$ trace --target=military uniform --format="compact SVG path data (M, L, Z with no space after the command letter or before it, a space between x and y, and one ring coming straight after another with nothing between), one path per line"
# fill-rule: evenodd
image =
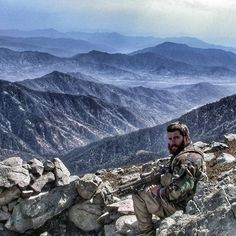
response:
M188 145L186 148L177 155L171 157L170 163L169 172L161 176L160 185L157 186L157 190L155 195L149 186L145 190L141 190L132 195L133 199L135 213L138 221L140 232L149 232L153 230L152 213L162 218L168 217L178 210L185 210L188 201L193 198L196 188L197 182L201 179L204 174L204 160L203 153L192 145Z

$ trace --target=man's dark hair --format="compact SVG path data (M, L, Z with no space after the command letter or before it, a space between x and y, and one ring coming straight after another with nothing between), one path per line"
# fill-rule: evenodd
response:
M189 143L191 142L189 130L186 124L183 123L179 121L175 121L177 122L174 122L168 125L167 128L167 132L172 132L179 131L180 133L183 137L187 137L187 142Z

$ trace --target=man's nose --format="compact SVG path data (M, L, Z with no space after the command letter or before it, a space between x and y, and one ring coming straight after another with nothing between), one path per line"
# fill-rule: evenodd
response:
M175 140L171 140L170 143L171 146L176 144Z

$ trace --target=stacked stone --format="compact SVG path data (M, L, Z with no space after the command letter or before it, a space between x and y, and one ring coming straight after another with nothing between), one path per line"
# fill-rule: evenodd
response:
M157 166L168 162L168 158L155 162L150 162L143 165L99 171L95 174L87 174L82 177L70 176L70 172L58 158L42 162L34 158L25 164L20 157L13 157L0 162L0 236L37 235L45 236L62 235L70 236L79 235L102 235L109 236L134 235L138 234L136 218L134 212L132 200L130 195L120 199L114 196L112 187L117 188L117 183L124 184L136 179L140 172L148 172ZM178 212L172 216L162 221L155 219L158 226L157 235L200 235L206 234L223 235L224 231L228 236L235 232L236 204L235 168L221 174L216 180L208 182L202 182L199 186L194 200L189 202L186 213ZM230 155L226 152L235 140L231 135L226 144L214 142L210 144L200 142L196 143L205 153L206 161L212 165L235 162L235 157ZM149 152L142 152L142 155L149 155ZM217 224L213 222L222 222L222 224Z
M5 160L0 163L0 204L1 208L0 213L0 221L3 223L7 222L5 226L10 229L14 229L13 219L15 215L20 213L16 210L21 206L25 206L25 200L35 197L36 199L42 191L44 192L55 186L61 186L70 183L70 174L62 162L57 158L52 161L46 161L43 163L36 159L32 159L27 163L23 163L23 160L19 157L12 157ZM19 231L24 231L20 229Z

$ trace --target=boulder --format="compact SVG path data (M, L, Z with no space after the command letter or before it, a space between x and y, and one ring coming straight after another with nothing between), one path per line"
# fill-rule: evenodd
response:
M10 213L8 212L6 212L2 210L0 210L0 221L2 222L3 221L7 221L10 217Z
M19 157L11 157L7 159L2 161L2 162L4 165L12 167L21 166L23 165L23 160Z
M118 218L115 224L115 226L116 232L120 233L122 235L138 235L138 227L137 220L135 215L126 215L124 216L120 216L122 217Z
M48 160L47 159L44 163L44 167L45 171L53 171L55 167L54 163L52 161Z
M221 151L229 148L228 145L227 145L224 143L216 142L212 142L209 147L205 148L204 151L205 153L214 152Z
M42 176L40 175L42 175L44 170L44 166L42 162L35 158L31 160L27 163L30 165L30 172L33 174Z
M84 201L86 202L76 204L69 209L69 219L80 229L86 232L93 231L98 231L101 229L102 225L97 222L97 219L103 214L103 210L101 206L99 205L94 204L89 201Z
M54 166L55 164L54 173L56 177L56 186L61 186L66 185L70 183L70 173L69 171L63 163L59 158L54 158L53 160Z
M87 174L80 179L76 181L77 190L80 196L84 199L89 199L95 194L97 190L99 185L100 185L102 181L101 178L100 178L94 174Z
M99 185L97 190L93 197L93 202L96 204L101 204L99 205L104 206L110 204L114 202L113 195L111 194L113 190L109 182L105 181L107 182L103 182Z
M36 179L32 185L29 186L36 192L41 192L41 191L46 184L50 182L55 181L55 177L53 173L52 172L48 172L48 173L41 176L37 179Z
M13 212L10 218L7 222L5 226L7 229L18 232L23 233L27 230L39 228L41 226L48 220L59 214L64 210L68 208L73 204L74 200L78 196L76 189L75 184L76 183L72 182L68 185L54 188L49 192L42 194L42 193L38 195L22 201L14 207Z
M7 189L0 194L0 206L2 206L6 205L16 199L20 197L21 193L20 189L16 186L12 187L8 189Z
M222 153L217 159L217 163L220 163L221 164L235 162L236 160L236 158L230 154L226 153Z
M133 202L131 197L128 198L115 203L111 204L107 206L108 211L117 212L121 214L122 215L134 214Z
M17 185L21 188L23 188L30 184L30 178L29 171L24 168L21 166L9 166L2 163L0 163L0 187L5 187L7 188Z
M236 134L233 134L232 133L224 135L225 143L230 146L231 146L231 145L236 143Z

